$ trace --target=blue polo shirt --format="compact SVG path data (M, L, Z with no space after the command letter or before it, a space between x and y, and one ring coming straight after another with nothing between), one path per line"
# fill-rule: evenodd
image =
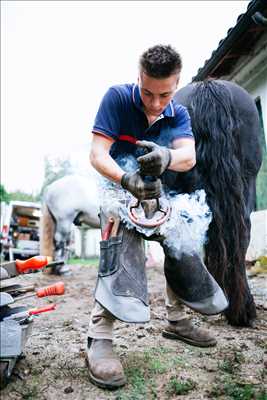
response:
M125 84L113 86L105 93L96 116L93 128L93 133L98 133L111 138L116 141L112 145L110 151L111 156L120 166L126 170L125 165L125 160L131 156L135 159L143 154L143 149L139 147L134 143L138 140L145 140L152 141L160 145L172 148L172 144L175 139L186 138L194 139L192 131L190 118L187 109L173 100L169 103L163 112L153 124L149 126L148 121L145 115L138 85L134 84Z

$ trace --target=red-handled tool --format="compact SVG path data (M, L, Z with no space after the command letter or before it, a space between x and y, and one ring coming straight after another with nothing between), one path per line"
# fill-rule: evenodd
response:
M19 296L14 300L17 301L22 300L26 298L36 296L40 298L48 296L61 295L63 295L65 292L65 287L63 282L59 282L57 283L56 283L47 287L37 289L34 293L21 296Z
M56 309L56 305L55 304L51 304L40 308L36 308L25 311L19 312L11 315L7 317L3 318L3 320L12 320L10 319L20 320L26 318L27 318L32 315L37 315L41 313L48 312Z
M55 304L51 304L40 308L36 308L34 309L28 310L29 315L36 315L42 313L51 311L56 309L56 305Z
M102 240L108 240L110 236L114 222L115 222L114 218L110 217L109 217L108 221L102 232Z
M11 278L16 276L27 272L30 270L39 270L46 266L49 262L48 257L44 256L35 256L23 261L24 260L17 260L1 264L1 267L7 272L8 276L7 278Z

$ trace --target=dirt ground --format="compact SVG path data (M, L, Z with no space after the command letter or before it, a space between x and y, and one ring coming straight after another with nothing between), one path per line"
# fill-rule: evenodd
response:
M9 384L1 393L1 400L17 400L21 399L36 400L101 400L186 399L190 400L213 399L251 399L266 400L266 378L267 356L266 337L267 333L266 314L266 275L259 275L249 280L257 305L258 318L255 329L237 329L228 325L223 316L207 317L200 316L188 310L197 324L208 328L213 331L218 340L218 344L215 348L202 349L179 342L163 338L161 332L164 325L165 312L164 301L164 281L162 267L153 267L148 269L151 310L151 321L145 325L117 323L115 333L115 348L122 360L129 381L124 388L111 392L97 388L89 382L85 360L86 340L89 314L93 304L93 292L97 271L97 262L86 265L72 265L73 276L60 279L65 282L66 292L64 296L47 299L28 299L27 305L40 307L51 302L57 302L57 310L38 316L34 321L32 334L29 338L25 350L25 356L17 364ZM39 287L51 284L59 279L54 276L41 273L36 273L23 277L23 281L36 283Z

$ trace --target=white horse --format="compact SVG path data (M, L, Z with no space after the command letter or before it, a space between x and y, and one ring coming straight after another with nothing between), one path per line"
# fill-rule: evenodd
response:
M72 223L78 226L83 223L93 228L100 228L98 192L97 187L97 180L93 177L74 174L64 177L54 182L47 187L44 195L40 228L40 254L52 257L56 261L62 260L66 261L69 254L69 246L71 231L71 227ZM59 269L53 272L64 272Z

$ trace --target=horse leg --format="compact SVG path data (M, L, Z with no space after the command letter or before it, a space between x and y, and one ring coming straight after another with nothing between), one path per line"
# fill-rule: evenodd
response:
M67 260L69 255L69 247L71 230L71 226L72 222L64 220L58 219L56 224L56 228L54 236L54 245L55 249L54 256L55 261L64 261L64 264ZM70 275L70 267L66 265L61 265L55 266L53 272L60 275Z
M246 272L246 268L245 259L250 240L251 223L250 218L250 214L255 207L256 193L256 178L254 177L245 183L245 188L244 195L246 203L246 213L244 218L246 234L244 236L244 241L242 245L243 261L242 265L240 265L240 271L239 284L237 287L233 279L229 288L229 293L232 293L229 297L229 307L226 311L225 314L229 322L234 325L245 326L253 326L253 322L256 317L256 308L254 300L249 287ZM237 289L242 292L242 297L238 293Z
M40 254L46 256L48 256L52 258L54 257L54 245L53 240L55 229L55 221L51 213L45 203L42 208L42 216L40 220Z

